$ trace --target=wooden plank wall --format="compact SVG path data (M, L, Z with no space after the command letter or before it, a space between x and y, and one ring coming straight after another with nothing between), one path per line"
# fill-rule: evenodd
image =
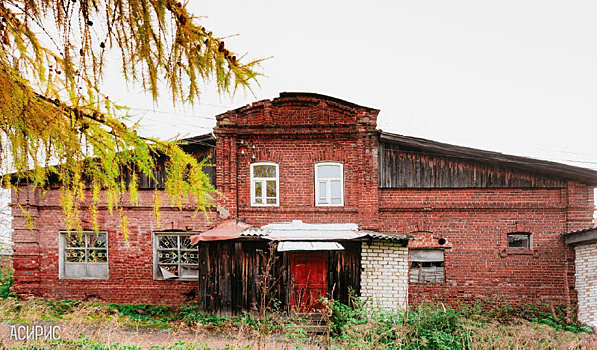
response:
M260 293L259 284L260 276L263 272L265 261L265 255L259 253L260 249L267 254L268 244L264 241L219 241L215 242L199 242L199 278L198 293L199 301L204 311L225 316L247 313L254 314L258 312ZM282 259L277 259L274 268L277 276L282 275ZM281 286L277 282L272 293L273 297L280 299Z
M259 310L261 291L259 284L265 265L265 259L268 253L268 241L217 241L217 242L199 242L199 267L198 300L204 311L225 316L237 315L245 313L257 314ZM331 251L327 253L328 293L333 293L332 297L344 303L349 303L349 291L360 292L360 257L361 253L360 242L342 242L345 251ZM290 252L277 253L277 259L273 269L274 285L268 297L268 304L272 297L280 301L282 310L288 311L290 296L288 265Z
M328 284L327 288L328 294L332 298L345 304L349 303L350 294L353 293L360 295L361 252L361 242L343 242L341 243L345 250L343 251L334 251L328 252L328 263L327 267L328 271Z
M401 148L395 144L380 142L379 151L379 187L384 188L514 188L533 188L540 187L557 188L567 186L564 182L506 168L443 156L426 154L420 151L406 148Z

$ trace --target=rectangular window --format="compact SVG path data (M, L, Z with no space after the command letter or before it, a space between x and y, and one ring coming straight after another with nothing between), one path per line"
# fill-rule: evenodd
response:
M508 248L513 249L530 249L531 247L531 235L530 233L520 232L517 232L513 233L509 233L508 236Z
M340 163L320 163L315 165L315 192L316 206L344 206L343 187L343 165Z
M59 278L70 279L108 279L108 246L107 233L83 232L84 233L70 232L61 232L59 239Z
M444 252L443 250L426 249L410 249L409 252L410 268L409 277L411 283L445 283L445 275Z
M271 163L256 163L251 165L251 206L275 206L279 205L279 184L278 165Z
M190 239L191 234L161 233L156 233L154 237L154 279L158 280L177 279L198 279L198 248L192 245Z

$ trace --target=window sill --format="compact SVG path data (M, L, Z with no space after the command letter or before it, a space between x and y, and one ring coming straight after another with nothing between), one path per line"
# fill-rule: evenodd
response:
M196 278L174 278L168 279L158 278L154 278L154 281L175 281L192 282L196 282L200 279Z
M504 248L499 254L500 258L504 258L508 256L532 256L533 258L537 258L539 257L538 250L528 249L527 249L526 249Z

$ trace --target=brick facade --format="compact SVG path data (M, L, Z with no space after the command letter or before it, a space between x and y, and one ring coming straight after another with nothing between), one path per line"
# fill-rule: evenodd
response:
M31 190L27 187L21 187L18 193L13 193L13 204L19 203L28 210L33 226L27 227L27 219L20 208L13 205L13 235L14 248L13 263L15 284L12 290L21 295L30 294L60 299L66 298L99 300L123 303L151 303L162 304L190 302L196 298L197 281L161 281L153 279L153 232L167 230L199 232L210 226L202 213L193 216L193 208L189 206L180 211L176 208L167 206L162 209L161 226L157 226L152 212L154 191L139 191L139 205L123 208L128 217L130 234L128 242L123 238L118 213L109 214L106 206L99 206L99 216L100 228L108 233L109 267L109 279L59 279L59 232L64 230L62 209L59 205L60 190L49 190L43 195L37 190ZM84 229L91 229L89 219L83 216ZM169 203L169 199L164 195L161 203ZM215 215L211 215L213 223Z
M367 303L366 305L371 308L398 309L406 307L408 296L408 249L395 243L383 242L374 242L370 244L362 243L362 255L361 296Z
M411 242L410 247L445 248L446 284L412 283L409 290L409 302L418 303L429 298L448 303L477 299L513 303L547 302L566 305L574 299L573 251L564 245L560 235L572 229L591 226L591 218L593 198L591 188L570 181L566 189L449 189L407 190L401 189L381 190L380 209L384 218L381 231L412 235L417 239ZM507 249L507 234L520 231L532 233L532 246L530 250ZM585 207L581 208L576 198L583 198ZM447 242L443 247L437 243L441 237ZM576 202L569 201L572 196Z
M593 327L597 327L597 243L591 244L584 244L575 246L576 255L575 259L576 269L576 283L575 287L578 294L578 320Z
M440 184L432 188L383 188L378 185L380 133L376 128L378 110L315 94L282 94L279 98L258 102L217 116L215 151L217 189L222 195L219 205L232 216L245 219L246 223L254 226L298 220L308 223L358 223L361 229L412 236L409 247L443 249L445 254L445 283L411 283L408 287L408 299L411 304L433 299L455 304L459 301L487 300L514 303L544 302L569 305L574 298L574 251L564 245L560 237L562 233L591 226L594 208L592 184L575 179L573 170L554 176L542 168L524 175L530 184L536 178L555 178L551 186L487 188L452 188ZM140 204L123 209L129 218L131 235L128 244L122 239L118 215L109 215L106 207L100 208L100 229L109 232L109 280L58 280L58 232L64 229L58 190L48 190L43 197L39 192L22 188L18 194L13 194L15 291L59 298L95 298L119 302L177 303L193 300L197 281L159 281L153 279L153 233L162 230L200 232L216 224L220 219L214 207L209 223L202 214L193 217L191 206L182 210L166 206L163 210L161 227L157 227L152 212L152 191L140 191ZM344 206L315 206L315 165L318 161L343 163ZM258 207L251 205L250 165L257 162L273 162L279 166L279 205ZM403 285L387 285L394 299L381 302L404 305L408 279L401 264L407 250L387 247L372 242L371 246L363 245L363 267L370 270L362 275L362 295L376 297L371 279L376 260L370 260L375 249L389 249L398 255L399 271L387 272ZM526 232L531 234L532 246L528 249L508 249L507 233ZM16 203L30 210L33 228L27 228L25 218ZM442 163L434 164L434 171L441 171ZM458 157L454 156L453 167L458 168ZM165 196L161 203L171 203Z

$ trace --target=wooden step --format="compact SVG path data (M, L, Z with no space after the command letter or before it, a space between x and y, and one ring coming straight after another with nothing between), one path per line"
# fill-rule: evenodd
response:
M311 313L295 313L291 319L294 323L302 327L307 333L312 334L321 334L327 332L327 323L323 314L318 312Z

